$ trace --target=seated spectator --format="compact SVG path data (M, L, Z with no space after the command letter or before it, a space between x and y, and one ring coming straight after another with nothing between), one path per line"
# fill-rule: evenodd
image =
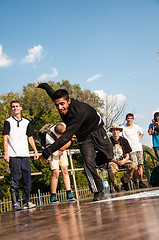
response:
M131 152L131 148L127 140L123 137L119 136L120 132L123 130L119 125L115 124L108 130L113 134L110 138L113 145L113 148L114 158L110 161L108 166L109 174L115 190L118 192L122 191L121 190L121 188L116 178L116 175L120 168L126 168L127 170L124 176L124 177L121 178L121 181L123 185L124 190L128 191L129 189L128 184L131 179L132 179L135 168L135 167L134 163L130 160L129 159L129 153Z

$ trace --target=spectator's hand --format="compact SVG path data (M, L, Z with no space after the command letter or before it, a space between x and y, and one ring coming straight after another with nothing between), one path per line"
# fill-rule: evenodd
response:
M71 139L72 143L75 139L76 137L76 135L73 135Z
M159 128L159 122L155 122L154 118L153 120L152 118L153 128L155 126Z
M4 154L4 159L8 164L9 162L10 158L8 154Z
M126 159L121 159L123 160L119 160L118 163L119 166L123 166L126 162Z
M38 82L38 85L35 86L35 88L39 88L37 87L43 82Z
M114 163L118 164L118 159L112 159L111 162L115 162Z
M49 161L42 156L44 155L40 155L38 159L38 160L42 160L42 163L47 162Z

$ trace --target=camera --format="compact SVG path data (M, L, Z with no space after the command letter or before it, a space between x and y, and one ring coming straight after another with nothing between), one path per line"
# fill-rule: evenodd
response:
M159 122L159 118L155 117L154 120L155 122Z

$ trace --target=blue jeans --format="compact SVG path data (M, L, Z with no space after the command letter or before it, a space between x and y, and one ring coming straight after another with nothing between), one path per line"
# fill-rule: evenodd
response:
M23 193L23 203L24 203L28 202L30 198L31 184L31 173L30 158L28 157L10 157L9 166L10 166L11 176L11 187L10 189L12 201L13 204L17 202L18 202L19 194L19 185L21 173L22 172Z
M153 148L156 156L159 161L159 147L155 147Z

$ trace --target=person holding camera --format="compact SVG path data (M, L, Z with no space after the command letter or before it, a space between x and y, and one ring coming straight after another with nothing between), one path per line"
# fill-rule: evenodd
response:
M149 124L148 134L151 135L152 135L153 148L156 156L159 161L159 112L155 112L154 115L154 119L152 119L152 123Z
M116 175L120 168L126 168L126 172L124 176L121 179L121 181L123 185L124 190L128 191L129 189L128 183L129 183L133 176L133 175L135 168L135 164L131 161L129 159L129 154L132 150L129 144L128 140L123 137L119 136L120 132L124 131L123 130L119 125L115 124L108 130L113 134L110 138L111 141L113 145L113 150L114 158L110 161L108 166L109 174L115 190L118 192L120 192L120 186L116 178Z

